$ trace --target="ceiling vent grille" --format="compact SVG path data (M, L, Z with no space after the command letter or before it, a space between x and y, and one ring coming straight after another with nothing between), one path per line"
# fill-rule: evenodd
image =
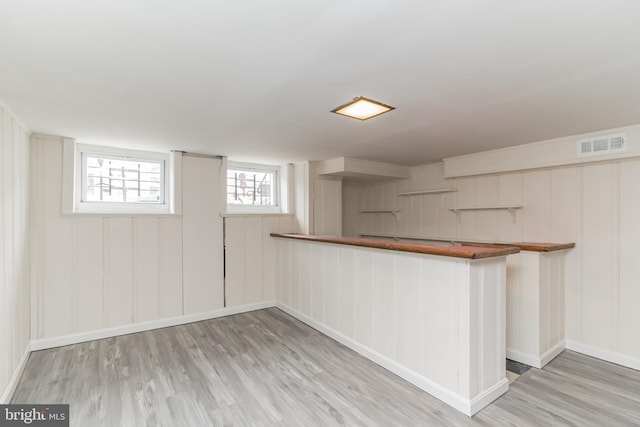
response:
M577 153L579 157L597 155L603 155L615 153L626 152L627 140L627 133L621 133L609 135L600 136L584 139L577 140Z

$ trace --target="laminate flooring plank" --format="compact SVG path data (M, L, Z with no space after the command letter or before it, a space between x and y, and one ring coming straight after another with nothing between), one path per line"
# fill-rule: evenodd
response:
M32 353L12 399L12 403L70 403L71 426L306 426L615 426L640 425L640 372L566 351L542 370L530 369L512 383L508 392L473 417L469 418L363 357L279 310L274 308L184 325L39 351Z
M474 421L499 421L509 425L538 426L640 426L640 406L636 403L640 395L640 372L569 351L565 351L542 370L532 369L524 374L510 386L509 392L484 409L473 418ZM611 379L617 377L621 380L618 384Z

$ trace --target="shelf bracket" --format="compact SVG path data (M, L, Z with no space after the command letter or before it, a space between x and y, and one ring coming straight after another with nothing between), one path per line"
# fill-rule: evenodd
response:
M492 210L507 210L510 214L514 223L516 223L516 210L522 208L522 206L484 206L482 207L467 207L449 208L449 210L455 213L457 217L459 224L461 221L460 212L465 211L469 211Z
M461 223L461 218L460 211L457 209L451 209L454 213L456 217L458 225L459 224Z

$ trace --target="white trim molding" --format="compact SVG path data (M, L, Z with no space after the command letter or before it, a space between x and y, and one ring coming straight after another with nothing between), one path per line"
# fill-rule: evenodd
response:
M570 340L566 340L566 349L570 350L608 362L616 364L636 370L640 370L640 359L636 358L612 351L596 347Z
M516 350L507 348L506 353L507 358L536 368L541 369L565 350L565 341L563 340L552 347L541 355L531 354Z
M276 305L275 301L266 301L257 303L233 307L227 307L216 310L188 315L179 316L115 327L51 338L47 338L31 341L31 351L47 349L89 341L113 337L168 327L202 321L274 307Z
M28 345L23 354L15 370L13 375L6 388L0 400L0 404L9 404L24 370L30 354L32 350L30 345Z

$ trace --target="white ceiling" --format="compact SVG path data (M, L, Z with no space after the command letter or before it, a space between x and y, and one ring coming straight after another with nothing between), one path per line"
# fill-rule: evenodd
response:
M346 156L411 165L428 163L444 157L592 131L640 123L640 0L462 0L458 1L312 0L188 0L1 0L0 5L0 97L33 132L69 136L85 142L146 148L176 149L226 155L233 159L271 162L318 160ZM359 94L394 106L398 109L363 123L328 112Z

